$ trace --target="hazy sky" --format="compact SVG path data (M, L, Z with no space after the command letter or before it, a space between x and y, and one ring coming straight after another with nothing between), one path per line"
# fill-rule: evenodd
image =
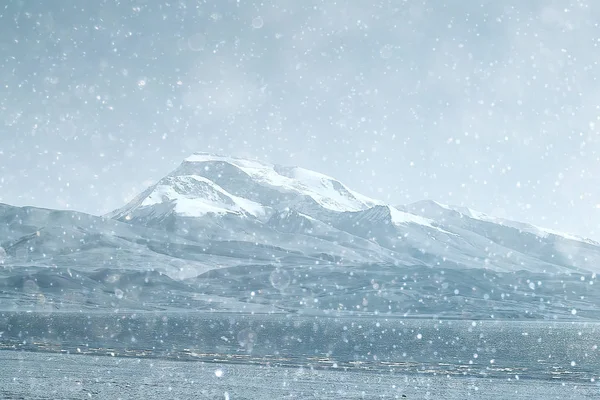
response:
M2 1L0 10L0 203L68 208L99 214L115 209L174 168L191 152L202 151L251 157L286 165L298 165L332 175L359 192L398 204L428 198L600 239L600 230L600 34L600 3L592 1L539 0L369 1L297 0L129 1Z

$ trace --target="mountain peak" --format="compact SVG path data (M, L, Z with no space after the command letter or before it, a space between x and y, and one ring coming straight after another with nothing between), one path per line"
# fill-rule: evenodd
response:
M209 214L233 214L261 219L268 218L272 211L291 207L308 215L364 210L383 203L355 192L339 181L327 175L296 166L291 167L266 163L258 160L198 152L187 157L180 166L123 208L111 213L111 217L122 218L126 216L131 219L138 215L162 217L172 213L186 217L199 217Z

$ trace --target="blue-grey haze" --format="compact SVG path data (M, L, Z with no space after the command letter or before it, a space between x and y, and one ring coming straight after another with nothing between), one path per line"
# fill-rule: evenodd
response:
M254 157L275 163L298 165L332 175L362 193L398 204L429 198L597 238L600 234L600 160L598 56L600 4L590 1L536 0L373 1L285 0L262 2L241 0L175 1L136 0L71 2L5 0L0 7L0 201L13 204L75 209L99 215L118 207L178 165L182 158L195 151Z

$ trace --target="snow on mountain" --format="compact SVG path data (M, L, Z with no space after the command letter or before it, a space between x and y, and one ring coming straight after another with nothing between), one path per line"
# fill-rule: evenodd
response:
M265 243L285 250L277 250L277 259L290 260L299 255L311 258L315 254L328 254L326 258L350 262L368 259L427 265L449 264L461 268L490 268L500 271L531 270L551 271L576 270L592 270L600 258L600 248L590 241L574 241L569 235L556 236L531 225L491 217L473 210L444 205L430 200L394 207L359 194L331 177L299 167L287 167L233 157L196 153L189 157L175 170L124 207L110 214L115 219L163 229L191 240L200 238L238 243ZM244 251L234 253L248 257L265 258L260 249L244 245ZM292 258L281 254L294 254ZM552 240L557 237L567 241Z
M181 217L201 217L209 214L214 215L232 214L267 221L272 214L284 210L294 210L304 215L330 223L341 213L366 211L365 218L374 218L384 210L389 221L398 226L413 224L421 225L429 229L438 229L427 218L401 211L382 202L357 193L333 178L323 174L298 167L288 167L263 163L258 161L200 153L196 153L189 157L174 171L147 190L124 207L109 214L108 217L125 220L139 218L161 220L173 213Z
M570 316L573 308L593 310L600 293L593 283L600 264L600 244L527 224L492 217L469 209L444 205L430 200L395 207L361 195L331 177L299 167L286 167L249 160L197 153L186 159L180 166L123 207L102 218L74 212L0 205L0 298L0 308L34 306L31 293L42 294L45 302L55 307L120 307L131 309L187 308L234 311L274 307L294 312L307 307L342 310L368 310L455 315L468 311L484 318L489 311L488 300L494 302L494 314L509 317L553 314ZM273 273L278 286L283 278L285 290L272 286ZM572 294L585 291L585 300ZM537 300L543 294L544 304Z
M444 206L447 208L458 212L471 218L496 224L514 228L520 231L530 233L542 238L546 238L550 235L559 236L571 240L585 242L593 244L598 244L595 241L567 233L526 223L511 220L488 215L482 212L465 207L453 206Z
M200 176L191 175L187 176L167 177L156 186L154 191L143 200L139 207L147 207L166 202L174 202L174 209L178 214L188 217L199 217L209 213L220 214L230 213L242 216L247 215L258 217L265 214L265 210L261 205L249 200L231 194L209 180Z
M430 200L426 200L400 207L406 211L432 219L442 228L456 234L463 242L453 247L450 257L455 260L458 255L478 255L470 261L466 260L461 264L478 266L482 261L487 268L499 270L522 270L551 272L572 271L586 271L597 272L600 264L600 245L595 241L536 227L532 225L489 216L470 209L444 205Z
M149 208L166 205L163 211L173 211L179 215L186 217L200 217L210 213L215 214L232 214L243 216L262 217L266 211L261 205L252 201L229 193L218 185L206 178L195 175L183 175L179 176L166 176L155 185L121 209L115 211L107 217L131 219L135 215L146 214Z
M493 216L472 209L467 207L443 204L432 200L423 200L404 206L398 207L409 212L424 216L440 222L452 216L466 217L477 220L516 229L521 232L532 234L540 238L547 238L552 235L566 239L595 245L599 245L599 243L590 239L585 238L551 229L537 226L530 224Z
M359 194L351 190L335 179L320 173L297 167L286 167L268 164L257 161L199 153L197 153L185 159L184 163L195 164L200 168L207 164L216 162L229 164L236 167L259 185L274 189L283 193L291 193L312 198L317 204L326 209L337 212L362 210L383 203Z
M308 216L290 209L274 213L267 223L270 226L280 232L292 233L296 232L297 233L303 232L308 233L312 233L316 220Z
M437 226L435 221L431 219L406 212L401 211L394 207L386 205L377 205L368 209L354 212L344 212L340 220L350 221L354 226L362 225L383 226L387 225L397 228L405 228L412 224L422 228L436 230L448 234L452 234Z

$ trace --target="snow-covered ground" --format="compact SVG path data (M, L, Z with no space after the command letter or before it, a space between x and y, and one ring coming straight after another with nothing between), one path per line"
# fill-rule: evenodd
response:
M53 398L70 399L90 398L95 399L240 399L249 400L269 398L278 399L437 399L441 400L488 399L529 399L534 400L593 399L600 397L600 387L594 383L557 382L522 379L501 380L477 377L435 376L427 373L410 375L389 373L350 372L222 363L194 363L144 359L123 359L108 357L91 357L72 355L0 351L0 397L10 399L23 398L37 400Z

